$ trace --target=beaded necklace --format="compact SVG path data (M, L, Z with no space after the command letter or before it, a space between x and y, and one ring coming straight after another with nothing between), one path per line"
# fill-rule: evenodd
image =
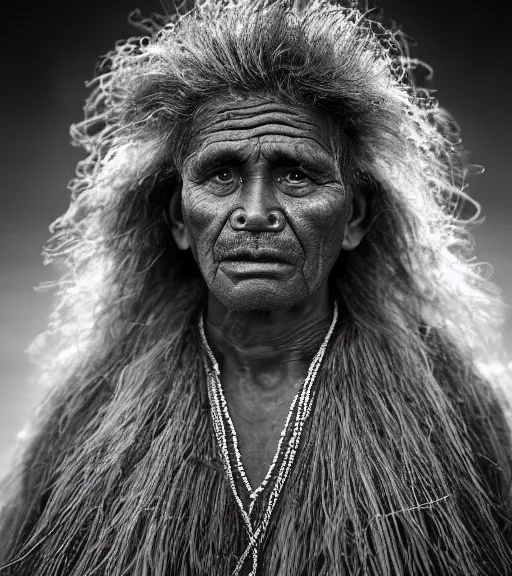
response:
M292 468L304 426L312 410L314 395L312 388L338 317L338 307L335 301L332 322L325 338L309 367L306 378L301 388L292 401L278 444L272 463L262 483L253 491L245 472L239 451L237 435L231 419L220 381L220 371L216 360L208 344L204 331L204 323L202 315L199 320L199 331L207 357L202 356L207 376L207 383L210 408L217 444L220 451L228 482L241 513L249 538L249 542L231 576L238 576L248 555L252 553L253 564L249 576L255 576L258 562L258 545L262 541L273 511ZM281 463L261 521L257 527L252 525L250 515L258 497L271 480L275 467L280 459ZM230 457L226 428L230 434L237 471L249 495L250 503L248 513L245 509L237 490ZM288 443L283 447L284 437L289 437ZM291 418L297 405L295 419Z

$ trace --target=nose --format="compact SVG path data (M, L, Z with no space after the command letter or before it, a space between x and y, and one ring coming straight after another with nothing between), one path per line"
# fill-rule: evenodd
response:
M265 232L280 232L285 226L285 222L284 215L278 210L274 209L267 212L250 212L242 208L238 208L230 215L230 223L233 230L240 231Z

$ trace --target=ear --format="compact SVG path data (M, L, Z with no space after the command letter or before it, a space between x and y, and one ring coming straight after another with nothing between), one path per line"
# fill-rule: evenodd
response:
M188 230L184 222L183 218L181 205L182 199L182 186L180 183L173 192L170 202L169 209L169 214L171 222L171 231L174 239L177 245L180 250L187 250L191 245Z
M342 250L353 250L360 244L366 232L366 228L365 224L367 213L367 209L369 202L368 196L371 193L369 189L363 189L359 184L355 184L352 189L352 199L350 216L346 224L344 238L342 246Z

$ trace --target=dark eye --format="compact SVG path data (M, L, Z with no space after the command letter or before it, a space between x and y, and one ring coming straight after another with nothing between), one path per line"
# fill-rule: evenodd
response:
M222 183L230 183L234 180L234 176L233 171L229 168L222 168L213 174L212 176L217 182Z
M287 178L290 183L295 183L300 184L305 182L308 178L306 174L300 170L296 169L291 171L287 174Z
M279 177L277 181L292 188L302 188L311 182L311 178L300 169L291 169L293 170L288 170L282 173L284 176Z

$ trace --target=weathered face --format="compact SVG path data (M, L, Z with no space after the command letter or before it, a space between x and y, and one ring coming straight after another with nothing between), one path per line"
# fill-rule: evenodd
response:
M182 172L182 221L171 204L174 236L180 248L191 250L210 291L228 308L234 310L271 310L290 308L317 290L327 278L345 242L347 250L352 247L350 220L353 210L334 156L330 124L327 118L305 109L297 109L270 99L252 96L244 98L220 98L201 109L194 120L194 131Z

